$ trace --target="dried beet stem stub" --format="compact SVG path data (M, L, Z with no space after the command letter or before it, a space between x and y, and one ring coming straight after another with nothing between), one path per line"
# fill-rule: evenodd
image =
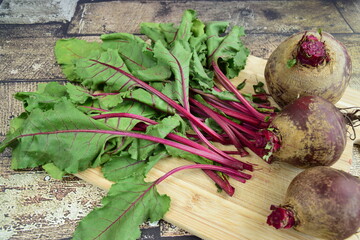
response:
M335 104L343 95L345 90L349 83L351 75L352 67L351 59L345 46L328 33L315 31L309 31L307 32L301 32L293 35L281 43L270 56L266 65L264 74L269 92L277 104L282 107L290 103L300 96L309 95L313 95L320 96Z

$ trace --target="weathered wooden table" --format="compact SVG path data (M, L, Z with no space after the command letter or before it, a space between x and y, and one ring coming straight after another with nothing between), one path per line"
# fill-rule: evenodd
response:
M74 16L70 22L52 22L43 24L21 25L1 24L0 30L0 141L2 141L9 127L9 120L18 115L22 110L21 104L12 97L14 93L20 91L34 91L38 83L51 81L66 82L55 61L53 51L55 41L61 38L76 37L89 40L97 38L101 33L120 32L138 33L140 22L178 22L184 10L189 8L197 10L200 18L205 21L212 20L225 20L245 27L247 35L243 40L251 50L251 54L266 59L280 42L293 33L300 31L320 28L331 33L347 46L353 61L353 76L349 87L360 91L360 2L355 0L351 1L275 1L130 1L120 1L80 0ZM65 239L70 238L78 221L97 205L105 192L73 176L68 176L62 181L52 179L40 169L30 169L26 171L10 171L11 152L7 149L0 157L0 239ZM164 221L155 226L148 225L143 226L143 239L159 239L161 234L162 239L179 234L179 239L198 239ZM352 169L353 173L359 175L359 167L354 165ZM156 232L160 225L161 233Z

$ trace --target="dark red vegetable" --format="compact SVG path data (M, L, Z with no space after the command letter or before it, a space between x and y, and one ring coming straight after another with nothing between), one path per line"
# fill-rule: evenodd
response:
M277 206L271 205L272 212L267 219L267 223L276 228L293 228L301 232L317 237L332 240L338 240L345 239L356 233L360 226L360 179L346 172L329 167L323 166L319 166L304 170L293 179L287 190L283 204Z
M273 120L270 126L270 130L264 130L263 135L268 139L272 137L273 144L275 148L271 157L273 161L280 161L289 163L298 167L305 168L315 166L329 166L336 162L340 157L344 150L346 145L346 122L342 113L330 102L320 97L314 96L305 96L296 100L292 103L286 106Z
M281 43L270 56L267 63L264 74L269 92L276 102L282 107L288 104L300 96L307 95L315 95L323 97L333 103L335 103L342 97L345 90L348 85L350 78L352 66L351 59L344 45L328 33L324 32L309 31L295 34Z

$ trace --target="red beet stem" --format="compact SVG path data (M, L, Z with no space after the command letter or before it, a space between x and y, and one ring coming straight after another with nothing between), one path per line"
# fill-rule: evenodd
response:
M313 35L306 35L306 32L300 41L299 41L298 45L298 49L296 59L302 64L310 65L311 66L316 67L324 63L324 61L327 62L330 60L327 52L325 47L325 43L320 41L318 38Z
M277 207L273 205L271 205L270 210L272 210L272 213L268 216L267 220L267 224L276 228L276 229L285 228L290 228L294 226L295 224L295 220L293 211L289 208L283 207Z
M214 182L230 196L234 196L233 195L235 191L235 188L232 186L231 185L227 179L224 179L219 176L216 172L211 170L203 169L204 173L206 173ZM243 184L246 180L240 177L236 176L233 177L237 180L239 178L242 183L243 181Z

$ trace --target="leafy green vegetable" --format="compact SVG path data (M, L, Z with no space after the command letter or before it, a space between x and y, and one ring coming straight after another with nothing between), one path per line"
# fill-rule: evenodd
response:
M60 84L55 82L39 85L37 92L20 92L14 96L23 103L25 112L13 120L6 138L0 145L0 152L7 147L12 147L12 169L20 169L41 166L54 178L61 179L65 174L78 172L93 167L101 166L105 177L115 182L102 202L102 206L93 211L81 221L74 235L74 239L135 239L140 236L139 225L149 219L153 221L161 219L170 207L170 197L156 193L156 184L177 171L189 168L201 168L216 172L206 172L222 189L233 189L227 180L229 176L244 183L251 176L238 170L252 170L252 165L237 160L211 145L216 141L226 145L235 141L241 155L247 154L241 147L257 140L253 130L264 125L245 110L233 91L220 91L214 80L223 71L227 78L233 78L244 68L249 51L242 43L241 38L244 34L244 28L235 26L228 32L229 22L202 22L193 10L186 10L179 24L171 23L142 23L139 27L149 40L129 33L115 33L100 35L101 42L89 42L73 38L57 40L54 51L58 63L67 79L73 83ZM168 156L185 158L198 164L175 169L154 182L148 183L144 181L147 174L158 161ZM253 127L249 129L240 125L243 120ZM252 95L243 95L249 101L253 100ZM243 137L241 131L245 132L247 138ZM200 104L194 104L195 97Z
M101 207L93 210L82 220L77 228L73 237L74 240L79 239L119 239L124 240L129 239L136 239L140 237L141 233L138 226L147 220L154 221L160 220L168 210L170 205L170 198L165 195L160 195L156 190L155 183L148 183L144 182L143 177L130 177L113 184L106 197L103 198Z
M53 109L44 112L40 109L36 109L31 112L21 125L15 126L16 130L9 134L2 144L3 145L11 144L13 149L12 156L12 169L19 169L40 166L50 162L60 169L69 173L76 173L85 169L98 166L101 155L105 153L105 145L113 136L100 133L76 132L82 129L94 129L111 130L113 129L100 122L93 120L77 109L67 100L64 97L59 103L55 104ZM61 152L61 157L58 156Z
M102 46L96 42L87 42L87 41L74 38L69 39L61 39L56 42L55 51L56 58L58 63L61 67L64 73L68 80L75 81L81 80L75 71L76 67L75 62L79 59L88 57L92 52L97 50L100 51Z

